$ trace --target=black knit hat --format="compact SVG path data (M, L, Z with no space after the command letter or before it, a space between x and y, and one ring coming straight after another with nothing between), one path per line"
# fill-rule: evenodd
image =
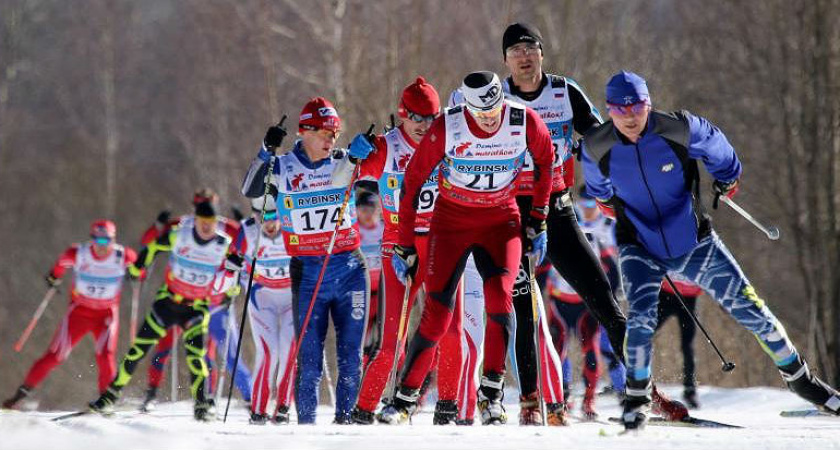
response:
M195 205L195 217L215 217L216 215L215 208L211 202L205 201L206 202L201 202Z
M518 22L508 26L503 35L503 55L508 48L522 42L537 43L541 49L543 40L541 34L537 28L528 24Z

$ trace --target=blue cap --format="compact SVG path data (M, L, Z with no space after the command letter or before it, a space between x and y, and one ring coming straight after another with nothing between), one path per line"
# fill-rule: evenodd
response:
M632 72L622 71L613 76L606 85L606 102L610 104L619 105L628 105L638 103L645 101L650 102L650 97L646 81L640 76Z

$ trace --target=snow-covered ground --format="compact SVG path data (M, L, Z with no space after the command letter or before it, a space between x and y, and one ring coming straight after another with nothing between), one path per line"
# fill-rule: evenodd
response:
M130 411L119 412L113 417L85 416L54 423L50 419L64 412L0 412L0 448L5 449L178 449L229 449L252 450L261 448L398 449L415 450L419 448L448 449L524 449L528 448L563 449L700 449L822 449L840 448L840 418L826 417L798 418L781 418L778 413L783 410L808 408L807 404L786 391L770 388L731 389L700 388L702 409L693 412L695 416L739 425L745 428L731 430L651 426L637 435L618 436L621 426L604 423L574 423L564 428L521 427L516 425L518 409L514 403L506 406L511 419L508 425L496 427L437 427L432 425L429 408L415 416L413 425L400 427L331 425L332 411L327 407L320 408L317 426L256 426L247 424L247 414L242 405L232 406L227 422L197 423L193 421L191 402L161 404L152 414L141 414ZM616 400L601 397L598 402L602 419L619 414ZM677 386L665 389L676 397L680 391Z

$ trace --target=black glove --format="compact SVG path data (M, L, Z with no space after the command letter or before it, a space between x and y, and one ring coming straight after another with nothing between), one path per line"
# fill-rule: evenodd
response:
M237 222L242 220L245 218L243 214L239 209L235 207L231 207L232 216Z
M49 273L45 278L46 284L47 282L48 287L53 288L55 288L59 286L62 282L63 281L59 278L54 277L52 273Z
M282 145L282 141L287 134L286 128L282 125L283 120L277 124L270 127L267 131L263 141L265 147L269 152L274 153L275 150Z
M735 196L738 191L739 187L739 179L736 179L729 182L725 182L718 180L714 180L712 187L714 192L713 209L718 209L719 201L721 196L725 196L730 199Z
M158 215L155 221L163 226L164 226L168 225L171 217L171 212L168 210L162 210Z
M570 151L573 156L579 161L581 161L582 155L582 146L583 138L581 137L573 142Z
M237 253L232 253L227 256L225 263L225 269L231 271L238 271L243 268L244 260L242 256Z

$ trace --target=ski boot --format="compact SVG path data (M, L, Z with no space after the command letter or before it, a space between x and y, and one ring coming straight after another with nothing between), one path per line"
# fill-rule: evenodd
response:
M264 425L268 422L269 418L267 414L255 413L251 413L249 420L249 424L254 425Z
M25 385L20 385L13 396L2 403L2 409L16 409L19 402L29 396L31 392L31 388Z
M823 381L811 373L807 364L798 354L796 358L793 362L779 368L780 373L788 388L802 398L814 404L820 409L836 415L840 415L840 393Z
M520 396L520 405L519 426L538 425L542 425L542 418L540 408L538 394L534 392L524 396Z
M564 403L546 403L546 422L548 426L568 426L567 413L567 409Z
M681 421L690 415L685 405L678 401L672 400L658 389L656 385L652 385L651 402L652 400L652 413L661 416L667 420L672 421ZM630 388L628 384L626 397L628 400L631 396L629 392Z
M455 420L455 424L459 426L471 426L475 423L473 418L465 418L463 419L457 419Z
M289 424L290 420L289 407L287 406L280 406L272 419L272 423L278 425Z
M98 399L89 403L89 410L96 413L106 416L114 415L114 405L119 397L119 391L110 387L103 393L102 393Z
M595 409L595 398L593 394L589 396L585 396L582 405L581 409L582 417L584 421L594 421L598 419L598 415Z
M683 399L686 405L691 409L697 409L700 407L697 394L696 387L692 386L685 386L683 393Z
M419 397L419 389L400 388L394 398L376 416L378 422L383 424L392 425L398 425L410 422L411 417L417 408L417 401Z
M433 420L433 425L447 425L455 423L458 411L457 405L454 400L439 400L436 404Z
M641 430L646 425L651 408L651 400L647 397L632 397L628 395L625 400L623 411L621 418L623 424L626 430Z
M336 414L332 423L334 425L351 425L354 423L350 413L342 413L340 414Z
M157 387L149 387L146 392L146 395L139 409L141 412L148 413L152 411L156 408L157 401L156 400Z
M502 374L490 374L486 376L482 376L478 393L478 407L483 425L501 425L507 423L507 416L502 402L504 393L503 390L504 383Z
M194 420L201 422L209 422L215 420L215 403L213 399L207 399L205 400L196 400L194 407Z
M372 425L375 420L375 413L363 410L356 406L351 412L351 418L353 423L361 425Z

